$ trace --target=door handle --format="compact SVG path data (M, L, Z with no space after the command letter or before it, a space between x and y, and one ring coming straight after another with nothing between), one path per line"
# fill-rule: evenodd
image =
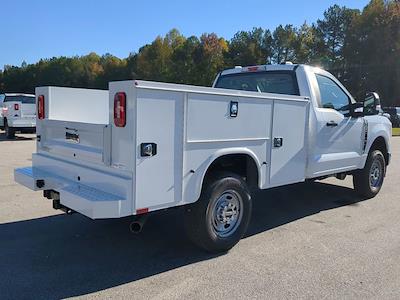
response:
M338 125L339 124L334 121L330 121L326 123L326 126L331 127L337 127Z

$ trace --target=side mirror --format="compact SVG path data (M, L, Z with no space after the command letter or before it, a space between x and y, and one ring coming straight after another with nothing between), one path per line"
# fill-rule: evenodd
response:
M372 93L367 93L366 97L364 101L364 111L365 115L378 115L381 110L381 105L380 98L378 94L374 92L370 92Z
M350 104L350 116L354 118L364 117L363 116L365 115L364 110L364 103L362 102L358 102Z

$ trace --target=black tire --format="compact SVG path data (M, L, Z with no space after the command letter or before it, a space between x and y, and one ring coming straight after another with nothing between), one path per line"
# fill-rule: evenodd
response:
M8 139L14 139L15 137L15 131L13 127L9 127L8 124L8 123L5 119L4 128L7 140Z
M372 150L369 154L364 169L357 171L353 176L353 183L355 191L361 196L368 198L372 198L376 196L379 192L382 186L384 179L386 171L386 164L385 159L383 153L379 150Z
M188 237L193 243L207 251L213 253L226 252L239 242L247 230L251 216L252 204L250 193L246 184L238 175L231 173L222 173L207 182L206 182L199 200L187 208L185 214L185 227Z

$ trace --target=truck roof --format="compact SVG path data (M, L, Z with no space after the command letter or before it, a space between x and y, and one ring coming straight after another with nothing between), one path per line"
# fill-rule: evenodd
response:
M7 97L8 96L22 96L31 97L35 97L35 95L33 94L17 93L3 93L3 95Z
M268 94L272 98L276 98L276 94L266 93L261 93L252 91L229 89L212 89L208 87L179 84L168 83L136 80L129 80L128 82L133 82L136 88L144 89L161 90L177 91L193 93L202 94L224 95L229 96L245 96L251 98L268 98ZM308 101L308 97L306 97L295 95L280 94L279 97L280 100L287 100ZM118 84L120 82L110 82L110 85Z
M227 69L221 72L220 75L224 75L240 73L245 72L250 72L271 71L291 71L296 69L301 65L297 64L285 63L287 64L273 65L268 64L266 65L262 65L246 66L244 67L240 66L236 66L233 68Z

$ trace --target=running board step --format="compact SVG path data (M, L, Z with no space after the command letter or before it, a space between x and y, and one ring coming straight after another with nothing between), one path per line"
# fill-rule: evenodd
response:
M60 198L61 204L74 210L92 219L111 218L118 218L121 214L120 210L122 206L121 202L127 200L122 197L80 184L71 184L60 190Z

